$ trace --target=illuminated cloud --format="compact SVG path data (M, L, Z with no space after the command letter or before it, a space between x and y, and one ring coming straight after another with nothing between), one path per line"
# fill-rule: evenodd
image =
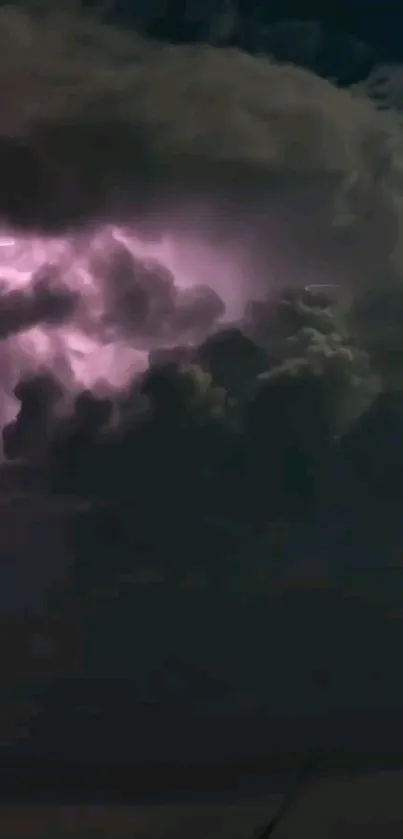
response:
M217 49L201 45L185 47L160 46L101 25L84 16L53 13L40 19L14 7L0 9L0 213L4 231L0 249L0 279L6 289L1 377L7 405L19 375L46 366L71 388L95 387L100 380L116 390L147 367L149 353L168 344L199 342L222 321L239 320L249 298L265 297L282 286L336 283L354 291L375 283L385 271L400 272L402 212L400 164L401 142L397 122L380 114L364 96L340 90L310 72L231 49ZM37 285L39 271L52 272L51 285Z

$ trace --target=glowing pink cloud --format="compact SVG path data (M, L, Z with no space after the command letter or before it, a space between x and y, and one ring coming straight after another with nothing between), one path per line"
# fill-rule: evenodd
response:
M176 286L182 290L198 285L206 285L214 289L224 301L227 320L235 320L242 315L247 294L247 279L242 250L236 242L219 251L208 244L186 234L183 238L177 234L165 234L156 242L143 242L129 231L113 227L113 235L116 240L122 242L135 257L163 265L173 274Z
M241 315L245 296L245 283L237 247L220 252L199 241L171 234L161 235L152 242L142 240L131 228L106 225L94 233L80 233L71 237L49 238L16 234L5 230L0 237L0 282L4 292L31 288L43 271L51 274L57 284L76 293L79 298L78 310L61 325L40 324L5 339L0 359L0 381L3 387L3 397L0 401L1 421L8 420L15 414L16 404L12 391L20 375L46 368L55 374L69 390L96 389L101 384L111 390L122 389L136 374L146 371L148 364L148 353L152 345L147 346L147 335L142 345L129 334L102 330L101 326L108 313L109 302L101 269L117 248L123 248L146 267L161 266L169 271L174 281L173 288L178 294L195 286L206 286L218 293L225 305L225 319L235 319ZM175 334L170 340L175 343Z

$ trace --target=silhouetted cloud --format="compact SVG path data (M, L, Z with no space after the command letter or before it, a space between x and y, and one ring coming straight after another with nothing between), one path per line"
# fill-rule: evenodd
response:
M22 290L15 289L11 290L0 286L0 340L13 334L27 330L38 324L54 326L64 323L73 315L78 297L68 290L53 284L51 277L47 276L46 272L41 272L37 277L33 276L32 285Z

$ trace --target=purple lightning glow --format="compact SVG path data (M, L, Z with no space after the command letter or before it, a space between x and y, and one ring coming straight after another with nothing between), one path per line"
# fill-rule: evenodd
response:
M241 260L235 249L213 249L203 242L166 234L151 242L142 241L133 230L107 224L93 234L81 233L69 238L52 238L4 233L0 238L0 326L2 314L7 324L10 299L18 293L26 301L44 279L49 294L64 292L74 298L76 305L55 321L41 318L25 327L8 331L5 326L0 359L0 379L3 389L2 421L9 421L18 406L11 392L20 376L43 368L55 374L72 393L82 389L96 390L99 385L112 391L124 388L135 375L147 369L150 350L160 346L191 345L202 340L218 322L241 317L245 301L245 286Z

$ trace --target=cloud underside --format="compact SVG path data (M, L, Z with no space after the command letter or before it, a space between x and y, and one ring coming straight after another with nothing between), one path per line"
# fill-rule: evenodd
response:
M373 245L375 226L378 250L384 255L396 245L399 223L390 193L392 181L396 190L396 128L365 99L340 90L313 74L290 65L278 65L267 58L250 56L234 49L217 49L202 45L187 47L158 46L80 17L49 16L40 22L19 9L1 9L0 15L0 121L0 166L2 189L0 208L3 218L25 226L60 227L102 215L129 215L144 223L146 217L204 201L218 207L222 217L230 202L242 216L261 211L273 215L278 205L282 214L318 220L320 210L322 231L336 250L357 234L359 247L368 233Z

